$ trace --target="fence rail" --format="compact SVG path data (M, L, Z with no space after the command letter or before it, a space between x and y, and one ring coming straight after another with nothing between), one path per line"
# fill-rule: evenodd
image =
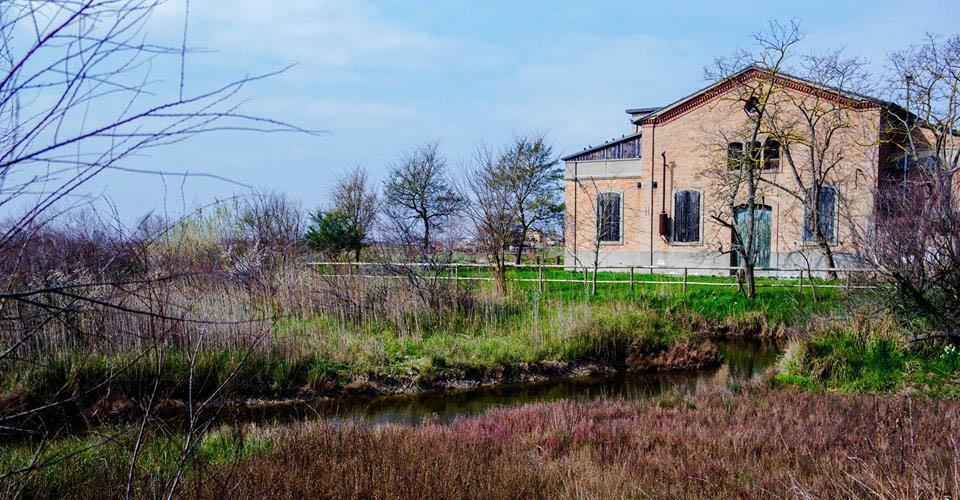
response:
M741 269L737 267L625 266L603 266L596 269L584 266L571 266L560 264L521 264L507 263L505 267L516 269L531 269L537 271L537 278L505 277L506 282L537 282L542 293L548 283L582 283L585 287L606 284L629 284L632 290L636 285L653 285L682 286L684 293L689 286L742 287L742 281L724 282L690 281L690 271L723 272L735 273ZM777 282L757 281L755 287L793 287L801 290L805 287L850 290L877 289L878 285L853 284L852 279L855 274L875 275L877 271L873 269L857 268L763 268L755 271L766 273L797 273L797 278L786 278L759 276L761 280L773 279ZM327 266L355 268L359 271L365 267L437 268L447 274L438 273L432 279L461 281L496 281L493 276L461 276L460 269L490 269L491 265L483 263L447 263L443 264L425 263L356 262L325 262L319 261L306 263L314 267ZM400 275L370 274L355 274L349 271L349 274L318 274L322 277L342 277L390 279L405 279ZM844 284L815 283L814 273L831 273L844 277ZM551 269L563 269L584 277L575 279L545 277L543 271ZM630 279L598 279L596 275L615 271L629 271ZM676 276L681 279L663 280L637 279L636 274L638 270L661 276Z

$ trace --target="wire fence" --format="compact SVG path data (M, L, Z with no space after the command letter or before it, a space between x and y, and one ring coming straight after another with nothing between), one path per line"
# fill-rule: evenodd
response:
M505 276L505 282L537 283L539 291L543 292L549 283L582 283L585 289L603 285L629 285L631 290L640 285L680 286L685 293L690 286L745 287L739 267L653 266L613 266L605 265L598 268L557 264L518 264L508 263L505 267L516 270L529 270L536 273L536 277ZM308 262L307 266L316 267L328 266L333 270L346 270L346 273L320 273L320 277L341 277L395 279L404 279L403 274L391 273L391 269L403 268L415 272L417 268L430 269L433 279L461 281L496 281L495 276L477 275L477 269L491 270L493 266L483 263L406 263L384 262ZM790 287L802 290L806 287L820 289L868 290L878 288L876 270L861 268L770 268L756 269L760 274L795 273L797 277L757 276L755 287ZM699 279L705 272L720 277L724 272L730 281L706 281ZM548 276L545 272L561 270L566 277ZM833 274L837 279L825 280L814 277ZM649 279L649 275L662 276L669 279ZM618 279L610 275L629 275ZM857 275L867 278L854 281Z

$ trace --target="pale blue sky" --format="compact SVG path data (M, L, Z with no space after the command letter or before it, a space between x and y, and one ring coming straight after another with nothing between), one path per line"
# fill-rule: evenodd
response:
M870 58L878 71L883 69L885 55L920 40L925 32L952 34L959 32L960 1L650 2L445 1L192 0L189 44L216 50L188 57L188 89L199 91L246 74L267 72L297 62L289 72L246 89L246 110L329 132L325 137L238 134L208 135L154 152L130 166L213 173L259 187L285 191L311 208L321 204L336 174L352 164L364 164L379 181L398 152L426 140L438 140L454 166L480 141L495 146L515 132L544 131L553 139L558 153L568 153L629 131L625 108L665 104L704 85L702 68L714 58L750 44L750 34L764 28L769 19L801 18L808 35L804 48L844 47ZM236 192L236 186L209 180L167 179L166 186L157 178L115 172L104 175L92 188L111 197L130 220L149 210L179 211ZM160 41L176 42L183 24L182 3L173 0L152 18L149 32ZM155 66L156 75L172 68Z

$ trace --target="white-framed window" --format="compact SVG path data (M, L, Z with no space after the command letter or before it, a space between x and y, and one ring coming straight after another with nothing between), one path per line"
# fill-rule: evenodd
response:
M820 190L818 198L815 203L818 216L818 224L820 231L826 238L829 243L836 243L836 213L837 191L834 187L828 186L823 186ZM813 220L813 215L809 207L805 207L803 240L806 242L816 242L817 238L814 231ZM812 196L813 188L807 188L807 195Z
M764 141L763 148L763 159L762 168L765 170L779 170L780 166L781 145L776 139L769 138Z
M752 165L763 170L779 170L781 157L781 145L776 139L768 138L762 143L758 141L745 143L739 142L730 142L727 146L727 151L728 163L730 170L735 170L739 169L744 156L748 149Z
M730 142L727 147L728 163L729 170L736 170L740 168L740 164L744 149L744 146L742 142Z
M615 192L602 192L597 195L596 211L597 233L599 243L620 243L622 240L622 197L621 193Z
M701 237L701 218L702 196L700 191L689 189L686 189L675 192L674 197L674 207L673 236L672 241L678 243L695 243L700 241Z

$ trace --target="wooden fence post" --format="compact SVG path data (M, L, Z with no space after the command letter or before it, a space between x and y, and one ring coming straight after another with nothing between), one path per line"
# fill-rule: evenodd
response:
M632 292L635 288L634 277L635 272L635 268L634 267L630 267L630 288Z
M803 271L801 268L799 271L798 283L799 289L800 294L802 295L803 291Z
M682 292L685 294L687 290L688 274L688 268L685 267L683 270L683 281Z
M847 271L846 276L846 281L845 288L846 288L845 292L849 295L851 285L851 281L852 271Z
M584 293L588 293L588 270L586 266L583 269L583 277Z
M454 264L453 266L454 270L454 277L455 285L458 285L459 281L459 271L458 273L459 268L458 264Z

